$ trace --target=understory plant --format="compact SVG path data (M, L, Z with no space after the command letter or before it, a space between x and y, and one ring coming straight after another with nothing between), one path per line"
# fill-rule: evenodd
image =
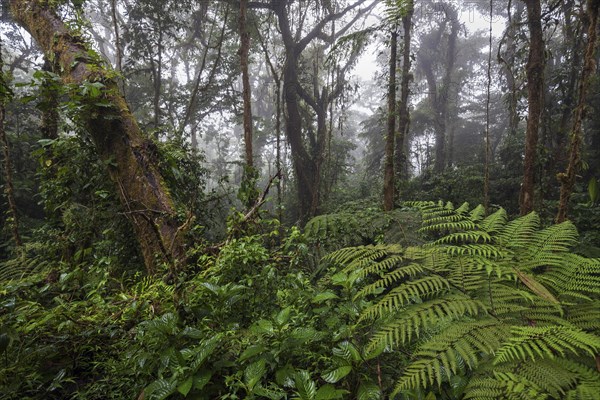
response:
M541 229L539 217L534 213L509 221L503 208L486 217L482 206L469 210L467 203L455 209L451 204L419 202L411 204L419 210L424 221L420 232L434 238L423 246L414 247L386 244L346 248L328 255L325 259L343 266L341 272L359 274L360 289L353 299L371 303L361 312L359 323L372 326L373 332L366 347L367 351L383 350L406 360L397 372L395 382L388 390L393 398L536 399L600 399L600 376L596 362L600 349L600 260L582 257L570 251L578 241L577 231L570 221Z

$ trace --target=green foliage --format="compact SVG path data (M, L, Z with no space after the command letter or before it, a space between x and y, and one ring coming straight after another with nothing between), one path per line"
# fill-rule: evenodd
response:
M599 260L586 258L569 252L577 242L577 233L570 221L541 229L538 215L533 213L509 222L503 209L485 217L480 207L470 210L466 204L456 209L451 204L421 202L410 204L420 210L423 220L421 231L436 238L422 247L401 247L397 245L372 245L339 250L326 257L328 261L343 264L342 273L359 274L362 287L354 298L368 300L371 304L362 311L360 321L376 326L366 349L372 350L382 348L411 355L395 385L394 393L426 393L431 390L441 396L457 388L462 389L453 396L469 398L492 398L503 390L516 398L588 398L600 382L600 375L592 373L589 378L556 380L541 372L523 372L522 363L552 362L557 375L570 376L573 368L589 372L600 349L599 327L592 321L600 318L597 303L600 296Z

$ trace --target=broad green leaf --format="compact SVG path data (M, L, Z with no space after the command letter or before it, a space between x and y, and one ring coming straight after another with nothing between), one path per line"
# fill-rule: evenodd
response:
M210 380L212 376L212 372L205 370L199 372L195 377L194 375L193 388L196 390L202 390Z
M296 372L292 366L288 364L275 372L276 382L279 386L286 387L294 387L294 376Z
M380 388L376 385L372 383L362 383L359 387L357 394L357 400L377 400L381 399L381 392Z
M248 347L241 355L238 360L241 362L263 353L266 349L266 348L263 344L259 344L257 345L253 345Z
M328 300L340 298L336 294L330 291L325 291L327 292L323 292L316 294L312 300L312 303L318 304Z
M588 191L591 203L594 204L599 200L600 196L600 187L599 187L597 179L594 177L592 177L589 182L588 185Z
M291 311L291 307L287 307L283 309L276 315L275 321L280 327L289 321Z
M305 370L301 370L296 372L294 376L295 386L300 399L305 400L316 400L316 385L314 381L310 377L309 373Z
M344 395L350 393L345 390L337 389L332 385L328 384L319 388L316 394L316 400L323 400L340 399L344 398Z
M254 389L253 393L258 396L267 398L273 400L278 400L284 397L286 394L284 391L280 390L276 390L264 388L264 387L259 386Z
M177 390L180 393L185 397L190 391L193 385L193 383L194 379L192 375L183 382L178 385Z
M244 374L244 380L246 385L249 389L251 391L261 379L264 374L265 374L266 370L266 363L264 359L261 359L251 364L245 369Z
M322 375L323 380L324 380L329 383L336 383L347 375L352 371L352 366L347 365L349 366L345 366L339 367L328 372Z
M274 332L274 328L272 322L267 320L262 319L264 320L260 320L255 324L253 325L251 329L254 333L261 334L269 334Z

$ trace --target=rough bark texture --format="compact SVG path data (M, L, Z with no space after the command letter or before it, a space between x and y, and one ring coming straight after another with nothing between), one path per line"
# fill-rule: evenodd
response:
M409 87L412 76L410 73L411 63L411 36L413 9L412 2L407 12L402 18L403 31L404 35L403 40L402 59L402 68L400 92L400 99L398 105L398 129L396 133L395 150L395 178L397 183L406 178L405 172L407 169L407 154L405 151L405 143L407 139L410 122L409 105ZM399 200L400 194L396 189L395 197Z
M587 43L583 67L579 84L579 94L578 103L573 116L573 127L571 131L569 150L569 161L566 172L557 175L561 185L559 207L556 219L557 224L567 219L567 215L569 202L576 179L576 175L580 167L581 161L580 155L583 138L583 129L582 125L585 115L586 97L588 89L595 71L595 50L597 38L598 14L600 3L598 0L588 0L587 5L587 11L589 23Z
M81 115L82 120L94 141L101 159L113 161L108 173L115 184L127 216L131 221L142 251L147 270L151 273L156 271L158 266L164 263L174 266L185 257L173 203L156 165L154 144L145 139L118 88L112 73L99 61L92 56L80 37L70 31L52 9L38 1L26 0L10 0L11 9L17 22L29 31L49 59L59 67L55 72L60 74L65 84L81 85L87 82L100 82L104 85L102 99L109 107L96 106L97 99L87 104L85 113Z
M384 177L384 211L390 211L394 208L394 145L396 129L396 68L398 32L394 29L391 34L390 47L389 72L388 91L388 103L387 130L385 152Z
M239 26L240 36L240 65L242 74L243 98L243 121L245 148L245 161L248 168L253 168L252 127L251 95L248 69L250 42L250 36L248 31L246 22L247 18L247 0L240 0Z
M520 211L521 215L525 215L533 211L534 207L535 169L535 161L539 134L540 120L542 109L542 98L544 59L544 50L543 33L541 21L541 7L540 0L523 0L526 6L528 19L528 27L530 35L530 47L527 65L528 111L524 165L524 173L520 196Z

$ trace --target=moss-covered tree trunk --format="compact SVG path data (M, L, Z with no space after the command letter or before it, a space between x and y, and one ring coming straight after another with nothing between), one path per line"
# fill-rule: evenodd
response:
M111 178L114 182L126 215L132 223L142 252L147 270L151 273L155 272L158 266L164 263L174 267L185 258L173 202L157 167L155 146L144 137L118 88L115 76L92 52L80 36L70 30L51 8L44 2L32 0L10 0L11 10L16 21L29 31L47 57L56 68L55 73L60 74L65 84L81 85L90 82L102 82L101 101L93 98L86 102L85 112L79 117L93 139L100 157L107 162Z
M597 0L588 0L587 5L587 11L589 22L587 45L585 55L584 64L579 85L579 96L578 103L573 116L573 127L571 131L569 151L569 162L565 173L558 174L558 178L561 184L559 207L556 219L557 224L567 220L567 215L569 202L576 180L576 175L580 168L581 164L581 148L583 140L583 121L585 116L586 98L587 92L595 72L595 60L594 56L596 47L597 37L598 15L600 4Z
M397 41L398 33L395 25L391 33L390 48L389 70L388 93L388 103L387 130L385 151L384 174L384 211L391 211L394 206L394 193L395 189L394 174L394 144L396 128L396 70L397 48Z
M528 19L528 26L530 34L530 43L529 56L527 64L528 110L526 141L524 164L524 174L521 188L520 199L520 211L521 215L525 215L533 211L534 205L535 167L535 163L539 134L540 119L542 111L542 96L544 61L544 49L543 34L541 18L541 7L540 0L523 0L526 6Z
M403 179L407 178L405 171L407 170L407 153L405 150L410 122L409 101L410 87L409 87L412 76L410 72L411 66L411 40L412 18L414 10L412 2L409 2L407 12L402 18L403 32L402 69L400 91L400 100L398 104L398 128L395 139L395 155L394 170L396 183L396 191L395 195L396 199L400 200L400 194L398 188L398 183Z

